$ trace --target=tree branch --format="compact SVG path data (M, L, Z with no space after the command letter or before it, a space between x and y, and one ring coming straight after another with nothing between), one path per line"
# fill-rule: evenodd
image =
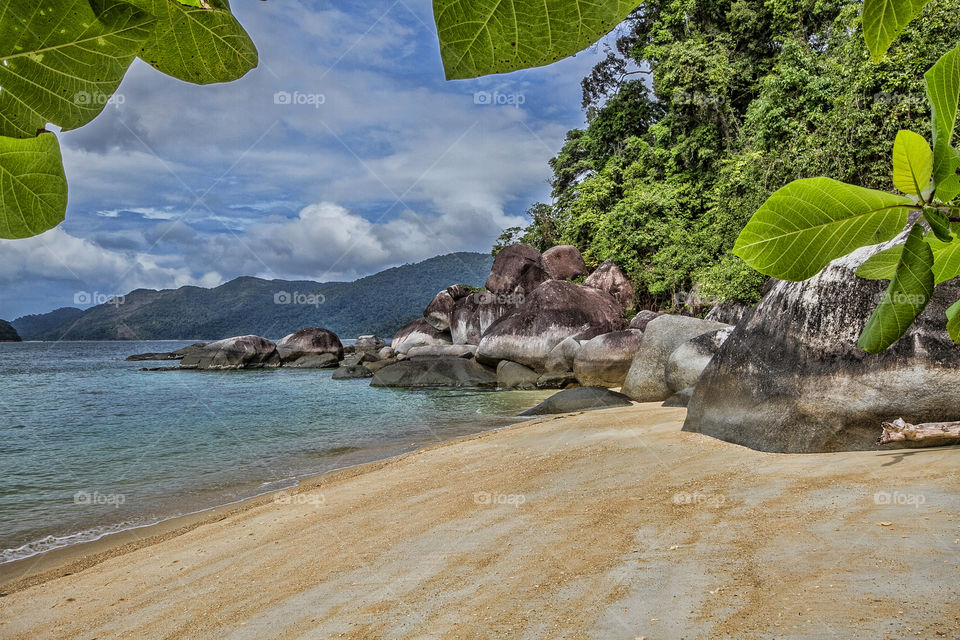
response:
M939 446L960 443L960 422L925 423L914 425L905 422L902 418L898 418L893 423L882 423L883 432L876 442L877 446L895 442L920 442L924 446Z

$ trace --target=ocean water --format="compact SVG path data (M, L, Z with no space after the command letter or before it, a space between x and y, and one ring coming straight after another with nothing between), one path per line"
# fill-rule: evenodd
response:
M134 342L0 343L0 564L57 548L295 485L304 477L405 452L429 443L515 423L514 415L540 401L547 394L526 392L416 391L371 388L368 380L332 381L330 370L198 371L140 372L140 367L172 365L176 362L124 362L131 353L174 350L190 342Z

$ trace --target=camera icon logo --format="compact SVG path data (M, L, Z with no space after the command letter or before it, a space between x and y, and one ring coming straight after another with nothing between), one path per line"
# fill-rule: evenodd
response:
M291 304L292 300L292 296L289 292L282 291L274 293L274 304Z
M478 105L487 105L492 104L492 96L490 92L484 91L479 91L474 93L474 103Z
M288 105L292 103L292 96L289 92L285 91L279 91L274 94L274 103L280 105Z

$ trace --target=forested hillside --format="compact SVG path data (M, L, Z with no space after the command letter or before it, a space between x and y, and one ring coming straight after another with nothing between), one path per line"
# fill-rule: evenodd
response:
M860 31L861 2L820 0L716 0L708 2L654 0L643 4L623 25L616 46L582 83L587 128L568 131L565 145L552 162L553 202L535 204L528 212L533 223L525 229L508 229L497 246L520 239L542 250L554 244L575 244L593 265L611 257L635 281L641 306L670 308L686 300L691 290L701 303L758 300L765 279L729 253L741 228L771 193L793 179L821 175L867 187L891 189L890 154L898 129L928 129L929 109L924 96L923 72L960 39L960 0L935 0L906 28L882 62L872 63Z

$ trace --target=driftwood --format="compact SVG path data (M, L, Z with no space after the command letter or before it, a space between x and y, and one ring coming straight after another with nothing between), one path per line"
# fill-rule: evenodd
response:
M914 425L905 422L901 417L890 423L882 423L883 432L876 442L877 446L894 442L917 442L924 446L937 446L953 444L960 444L960 422L925 423Z

